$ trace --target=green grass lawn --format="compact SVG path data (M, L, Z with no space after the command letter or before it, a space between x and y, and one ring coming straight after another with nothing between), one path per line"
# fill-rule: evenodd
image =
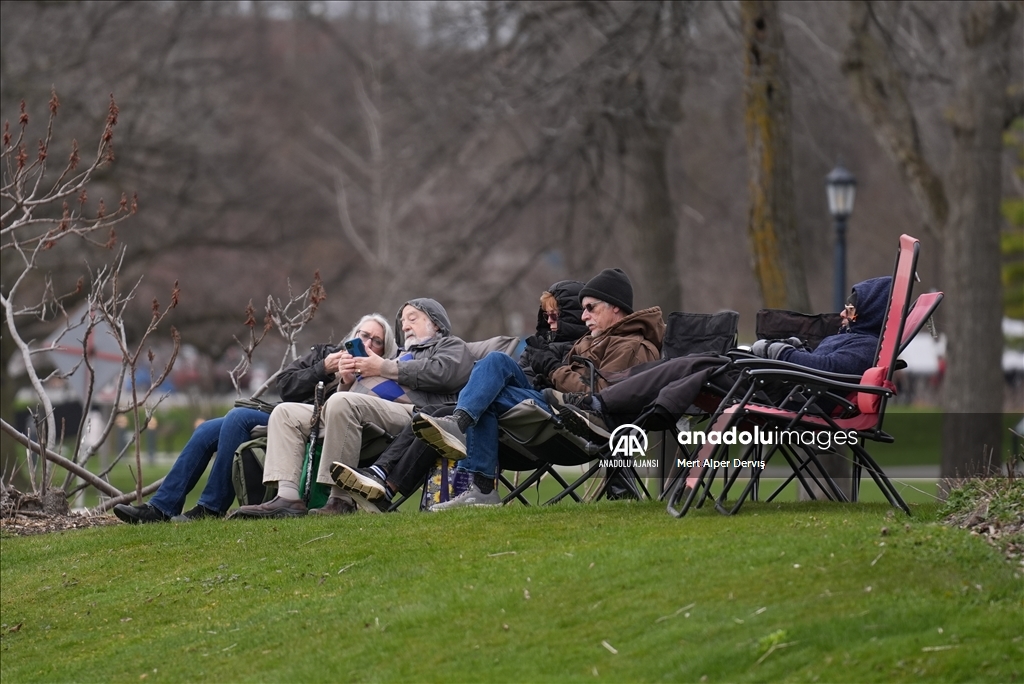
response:
M224 521L99 528L36 537L0 539L0 649L4 681L635 681L1019 681L1024 673L1024 584L1020 571L979 538L935 523L936 504L918 504L909 518L878 504L749 504L738 517L724 518L707 509L673 520L657 502L603 502L595 505L471 510L429 515L410 514L274 521Z

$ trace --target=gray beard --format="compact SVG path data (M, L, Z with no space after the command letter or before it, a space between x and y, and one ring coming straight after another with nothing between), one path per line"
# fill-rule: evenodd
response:
M408 348L411 346L425 343L432 339L434 335L429 336L422 339L420 339L411 334L406 334L404 341L404 347Z

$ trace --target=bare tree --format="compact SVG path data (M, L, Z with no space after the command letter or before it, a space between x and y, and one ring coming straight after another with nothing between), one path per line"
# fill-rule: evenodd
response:
M154 299L150 324L134 348L129 347L125 325L126 310L136 295L136 286L122 292L119 279L125 251L121 250L111 264L97 269L88 282L81 276L74 291L60 294L54 290L46 254L74 243L113 249L117 243L116 226L137 212L137 199L122 195L116 208L108 209L103 198L92 204L89 200L90 185L113 160L114 129L118 122L119 109L111 96L106 122L94 154L83 162L77 141L72 142L67 160L50 172L54 128L60 104L55 92L51 94L45 136L38 141L34 158L28 157L30 116L23 102L16 135L5 121L1 161L2 171L0 248L6 257L5 277L0 294L6 332L11 338L39 403L35 447L43 470L37 486L45 492L49 482L46 460L53 461L77 474L99 444L87 445L79 437L70 459L51 460L50 454L69 426L56 426L53 406L44 386L48 378L65 377L76 371L41 373L36 361L41 353L55 350L56 344L40 348L22 334L22 321L64 321L63 334L77 331L87 380L83 400L86 410L91 406L96 388L88 347L99 318L105 320L115 338L123 360L112 408L99 443L109 434L117 414L131 412L135 419L137 494L141 497L142 477L138 435L144 428L141 413L154 391L173 366L179 337L172 327L174 350L161 371L151 370L151 386L140 394L135 375L149 338L177 303L178 291L174 291L166 310ZM79 321L70 320L64 304L83 292L89 304ZM124 407L120 402L124 378L128 376L131 399ZM3 430L23 443L32 441L11 429L5 420ZM150 350L147 359L152 366L155 359Z

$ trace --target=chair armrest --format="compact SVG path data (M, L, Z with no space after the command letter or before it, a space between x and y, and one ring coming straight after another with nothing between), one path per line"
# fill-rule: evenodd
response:
M756 357L740 358L734 361L735 365L742 370L759 368L785 370L808 373L840 382L853 383L860 383L861 376L850 374L844 374L818 370L787 362Z
M892 396L893 391L885 387L837 381L825 376L807 372L806 369L798 371L786 369L774 369L765 368L749 370L749 376L785 380L791 380L822 385L832 390L839 390L849 392L860 392Z

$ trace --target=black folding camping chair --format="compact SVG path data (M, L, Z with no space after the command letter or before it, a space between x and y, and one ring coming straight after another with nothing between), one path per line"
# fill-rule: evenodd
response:
M563 489L544 503L551 504L570 496L577 502L585 500L576 493L585 484L600 476L602 483L585 499L592 500L610 496L613 487L619 496L631 498L650 498L649 492L636 468L631 466L606 467L601 463L611 461L611 446L606 442L596 442L574 435L564 428L560 419L529 400L514 407L500 418L499 461L502 471L533 471L523 482L513 485L503 473L500 481L510 490L502 502L517 498L522 501L522 493L546 476L553 478ZM663 358L673 358L693 353L721 355L735 346L738 327L738 313L730 310L713 314L675 312L669 315L662 352ZM585 468L571 484L556 469L568 467ZM650 364L644 364L605 378L612 383L642 369ZM590 365L591 392L599 372L584 359L578 356L575 360ZM663 438L661 463L665 463L667 444ZM658 477L663 478L665 472L659 468Z

